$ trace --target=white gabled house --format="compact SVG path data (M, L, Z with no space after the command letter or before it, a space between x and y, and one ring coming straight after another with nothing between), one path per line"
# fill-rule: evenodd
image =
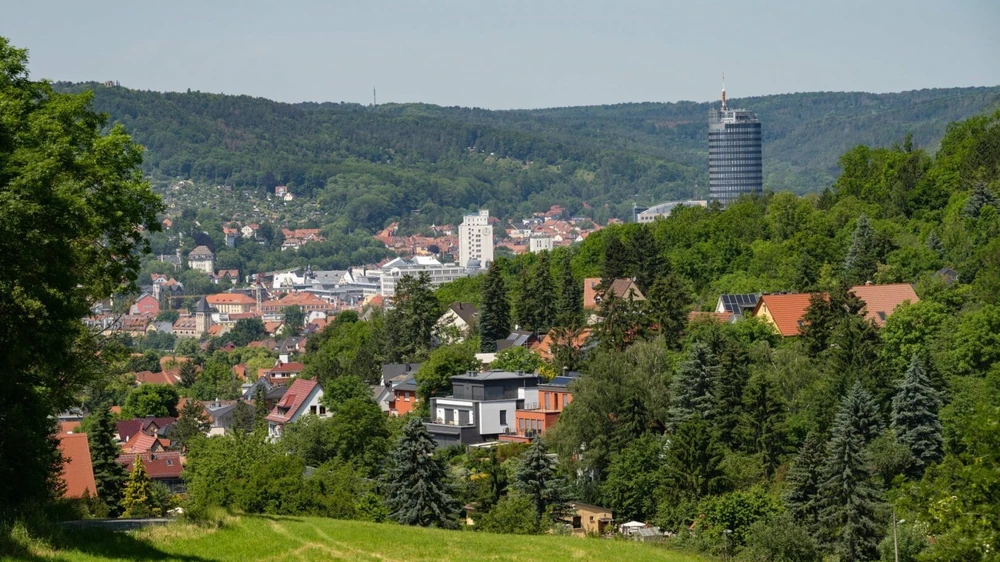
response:
M283 433L284 426L297 420L304 415L317 415L324 418L330 415L322 404L323 390L316 380L296 379L288 388L284 395L267 417L269 437L273 440L280 438Z

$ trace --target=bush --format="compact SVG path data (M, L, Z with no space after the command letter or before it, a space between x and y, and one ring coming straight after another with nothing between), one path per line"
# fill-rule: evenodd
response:
M542 530L542 526L532 501L527 496L513 492L501 499L488 513L482 514L476 522L477 529L487 532L509 534L539 534Z
M746 548L740 553L739 559L754 562L817 562L822 559L815 541L806 529L796 524L793 518L787 512L755 522L745 533Z

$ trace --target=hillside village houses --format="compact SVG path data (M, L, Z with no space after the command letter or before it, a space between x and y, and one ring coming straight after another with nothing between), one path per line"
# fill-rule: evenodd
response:
M209 275L214 274L214 254L207 246L201 245L191 250L187 257L188 268L201 271Z

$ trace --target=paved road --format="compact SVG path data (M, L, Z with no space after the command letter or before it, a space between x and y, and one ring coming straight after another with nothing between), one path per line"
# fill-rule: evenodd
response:
M164 525L172 521L172 519L164 518L144 518L140 519L96 519L69 521L60 523L67 528L74 529L89 529L100 528L118 532L135 530L146 526L157 525Z

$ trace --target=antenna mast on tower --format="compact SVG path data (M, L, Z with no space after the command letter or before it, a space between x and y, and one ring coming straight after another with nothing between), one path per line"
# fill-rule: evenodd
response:
M724 74L723 72L722 79L722 93L721 97L722 99L722 110L726 110L726 96L725 81Z
M377 107L377 105L376 90L374 86L373 85L373 107Z

